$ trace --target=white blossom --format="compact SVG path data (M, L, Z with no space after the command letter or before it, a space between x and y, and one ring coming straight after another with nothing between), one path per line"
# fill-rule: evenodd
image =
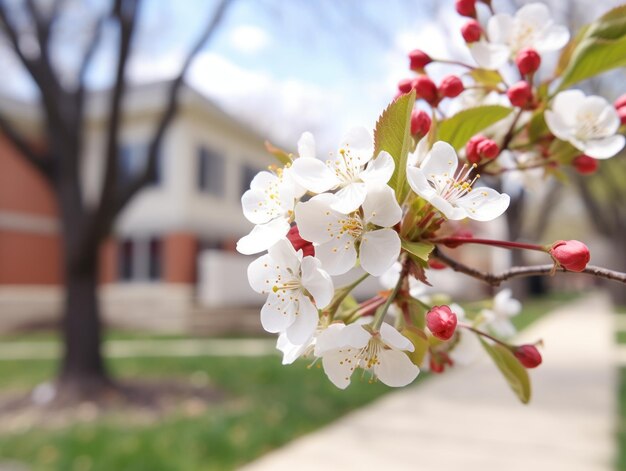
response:
M248 269L248 280L253 289L262 294L267 294L268 298L261 311L261 322L265 330L272 333L285 332L288 340L293 344L301 345L309 340L317 328L319 319L318 310L328 306L334 293L333 283L330 277L321 267L321 262L316 258L308 256L303 258L301 251L297 252L287 240L283 239L269 249L268 254L262 256L251 263Z
M433 147L420 168L412 167L407 167L407 179L412 190L426 200L443 213L446 218L453 220L459 220L467 217L479 221L489 221L501 215L508 207L510 200L508 195L499 193L491 188L483 187L472 188L477 178L469 179L473 167L465 166L458 171L458 158L453 147L444 142L440 141L435 143Z
M556 25L552 19L549 9L543 3L530 3L519 9L514 16L502 13L494 14L487 22L487 36L489 40L482 39L471 45L470 52L480 67L488 69L497 69L502 66L524 48L532 48L541 53L558 50L564 46L569 40L570 35L568 29L562 25Z
M371 372L373 376L388 386L401 387L409 384L419 375L419 368L412 363L409 358L403 351L414 351L414 346L409 340L389 324L383 323L378 333L371 333L359 324L332 324L320 334L315 347L315 355L321 357L324 370L329 379L339 388L344 389L350 384L351 376L357 368Z
M346 214L354 211L362 205L369 188L387 184L393 173L395 165L392 157L385 151L380 152L377 157L373 160L374 144L371 135L365 128L353 128L345 137L337 153L324 163L316 158L314 137L309 133L304 133L298 143L299 157L294 160L292 168L294 178L298 183L311 192L319 194L332 190L336 190L337 199L333 204L333 210Z
M396 260L400 252L400 239L396 231L390 228L400 221L402 213L392 189L386 185L370 189L363 203L362 212L356 211L348 214L344 214L333 209L337 200L337 195L327 193L315 196L307 202L299 203L296 208L296 220L300 233L303 238L316 244L315 250L316 256L320 259L325 270L332 275L339 275L347 272L355 266L358 252L362 269L375 276L383 274Z
M494 298L492 307L489 309L483 309L481 312L483 319L482 325L486 325L496 336L503 338L510 338L516 334L516 330L510 319L518 314L521 310L521 303L516 299L512 297L512 293L510 289L504 289L497 294Z
M599 96L586 96L581 90L567 90L557 94L552 103L551 109L545 111L545 120L550 130L557 138L570 143L579 150L591 157L598 159L607 159L617 154L624 146L626 139L623 135L616 134L620 126L620 119L614 107L603 98Z

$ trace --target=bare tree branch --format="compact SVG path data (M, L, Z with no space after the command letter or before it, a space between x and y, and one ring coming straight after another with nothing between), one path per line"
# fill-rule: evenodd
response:
M600 267L588 265L582 272L572 272L560 267L555 268L553 264L540 265L520 267L513 267L505 271L498 274L487 273L468 266L448 256L436 248L433 255L448 266L455 271L459 272L483 281L493 286L498 286L503 282L515 278L542 275L551 275L556 272L569 273L582 273L601 278L617 281L626 284L626 273L619 272Z
M38 154L28 143L26 139L15 129L7 119L0 115L0 129L13 145L32 166L43 176L48 180L52 180L53 170L52 161L47 156Z
M152 180L156 174L157 170L157 160L160 146L169 125L175 116L178 108L178 96L184 82L184 77L195 56L211 37L218 27L228 7L232 0L222 0L214 12L211 20L187 56L179 74L170 86L166 108L161 117L159 124L149 147L146 166L143 172L125 188L121 192L115 204L109 217L112 218L126 205L135 194Z

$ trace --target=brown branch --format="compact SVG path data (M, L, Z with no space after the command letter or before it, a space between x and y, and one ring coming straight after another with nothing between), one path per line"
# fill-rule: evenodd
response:
M452 269L456 271L481 280L493 286L498 286L503 282L513 278L544 275L551 275L556 272L571 273L582 273L619 282L626 284L626 273L619 272L600 267L592 266L588 265L582 272L575 272L569 271L561 267L556 267L552 264L518 267L513 267L505 271L498 274L487 273L468 266L448 256L436 248L433 255Z
M168 94L167 104L149 147L146 166L143 172L125 188L121 192L111 211L110 218L114 218L119 213L138 191L148 184L155 177L157 170L157 160L160 147L166 131L178 111L178 96L184 82L184 77L195 56L211 37L218 27L228 7L232 0L221 0L207 26L187 56L179 74L171 85Z
M39 154L31 147L27 141L12 125L7 119L0 115L0 130L20 153L26 161L30 164L43 176L48 180L52 180L53 170L53 163L49 156Z

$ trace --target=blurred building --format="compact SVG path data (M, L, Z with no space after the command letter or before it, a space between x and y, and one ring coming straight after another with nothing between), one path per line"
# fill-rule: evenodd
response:
M134 199L118 219L114 238L103 247L101 280L105 314L113 319L148 327L176 328L200 306L246 305L255 301L242 274L248 260L233 252L236 240L252 228L241 213L240 198L255 174L271 162L260 137L191 88L186 87L181 94L179 114L167 132L159 158L157 178ZM60 307L62 278L60 230L54 198L45 181L17 153L4 136L0 135L0 313L11 312L17 323L46 318ZM151 135L163 109L168 82L132 88L126 96L119 179L129 179L143 168ZM104 166L103 158L108 110L108 94L101 93L92 95L89 102L86 147L82 166L83 190L87 203L98 199ZM40 122L36 105L1 96L0 109L24 132L35 135Z

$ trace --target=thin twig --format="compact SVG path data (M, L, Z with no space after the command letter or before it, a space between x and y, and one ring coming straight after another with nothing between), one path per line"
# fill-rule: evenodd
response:
M503 282L513 278L546 275L551 275L556 272L571 273L581 273L620 282L626 284L626 273L619 272L600 267L588 265L582 272L575 272L569 271L562 267L556 267L552 264L539 265L520 267L513 267L503 272L496 274L481 271L466 265L448 256L436 248L433 253L434 256L447 265L453 270L481 280L493 286L498 286Z

